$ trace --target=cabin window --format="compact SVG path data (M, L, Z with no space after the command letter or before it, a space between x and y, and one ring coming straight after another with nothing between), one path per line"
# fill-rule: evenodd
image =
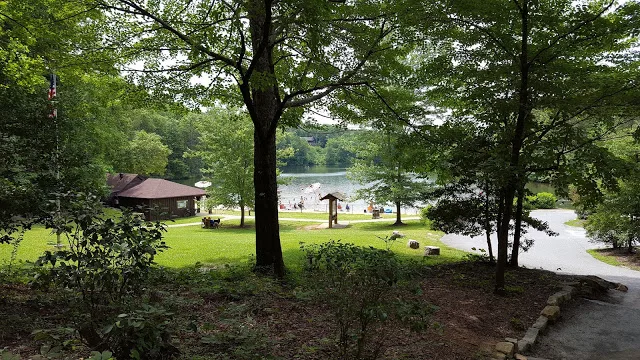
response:
M178 201L177 202L177 208L179 209L183 209L187 208L187 200L180 200Z

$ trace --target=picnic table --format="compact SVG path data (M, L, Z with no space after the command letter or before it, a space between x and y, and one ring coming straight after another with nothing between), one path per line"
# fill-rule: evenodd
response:
M221 220L220 218L216 219L212 219L209 217L203 217L202 220L202 228L213 229L219 228L220 226Z

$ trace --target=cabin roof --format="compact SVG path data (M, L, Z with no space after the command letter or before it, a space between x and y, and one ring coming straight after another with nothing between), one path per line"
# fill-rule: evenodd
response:
M136 185L122 191L117 194L118 197L152 199L172 198L183 197L200 197L206 195L206 191L201 189L177 183L162 179L149 178Z
M111 188L111 192L116 194L127 189L137 185L146 180L148 178L139 174L121 173L116 174L107 174L107 185Z

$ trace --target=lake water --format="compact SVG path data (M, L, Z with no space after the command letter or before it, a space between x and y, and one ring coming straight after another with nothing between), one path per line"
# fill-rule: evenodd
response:
M293 207L293 204L299 203L302 199L307 210L312 210L326 212L328 211L328 200L321 201L318 199L329 193L336 192L342 192L347 198L345 202L341 204L345 211L347 203L350 209L349 212L358 213L362 213L368 205L364 200L355 200L351 198L359 188L363 187L359 184L351 182L346 176L346 168L341 167L321 166L315 166L311 167L288 167L282 170L281 177L289 183L278 186L281 203L287 208ZM308 188L313 184L320 184L319 188L312 191Z
M348 203L351 213L363 213L369 204L363 200L356 200L352 198L357 190L364 186L351 182L346 176L346 168L329 166L314 166L312 167L287 167L282 169L281 177L286 180L287 184L282 184L278 187L280 202L288 209L293 209L293 205L303 201L305 209L322 212L328 212L328 200L321 201L318 199L329 193L341 191L348 199L341 204L344 212ZM528 188L535 193L543 191L554 192L550 185L538 183L529 183ZM177 180L176 182L192 186L201 179L193 179ZM417 214L419 209L415 208L403 208L403 213L412 214ZM310 185L320 183L320 187L313 191L307 189ZM378 204L395 211L395 206L388 204Z

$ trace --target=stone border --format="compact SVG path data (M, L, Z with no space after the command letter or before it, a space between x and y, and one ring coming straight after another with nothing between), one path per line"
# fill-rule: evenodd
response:
M563 289L551 295L550 295L547 301L547 305L541 312L540 316L536 321L527 331L522 339L506 338L504 342L497 343L495 348L496 352L493 359L498 360L515 358L517 360L547 360L540 358L528 357L519 353L528 351L535 342L540 334L546 329L549 324L558 320L560 316L560 306L568 301L579 292L578 286L583 290L584 287L590 288L590 292L596 291L601 292L605 292L611 289L626 292L628 289L625 285L608 281L595 276L590 275L576 277L577 281L565 283L560 283Z
M536 341L538 336L547 328L548 324L557 321L560 316L560 305L571 299L577 292L577 287L580 284L576 282L574 283L565 283L561 290L549 296L546 307L541 312L541 314L534 324L529 328L522 339L506 338L504 342L500 342L495 345L496 352L494 359L498 360L514 358L518 360L546 360L543 359L524 356L519 352L527 352Z

